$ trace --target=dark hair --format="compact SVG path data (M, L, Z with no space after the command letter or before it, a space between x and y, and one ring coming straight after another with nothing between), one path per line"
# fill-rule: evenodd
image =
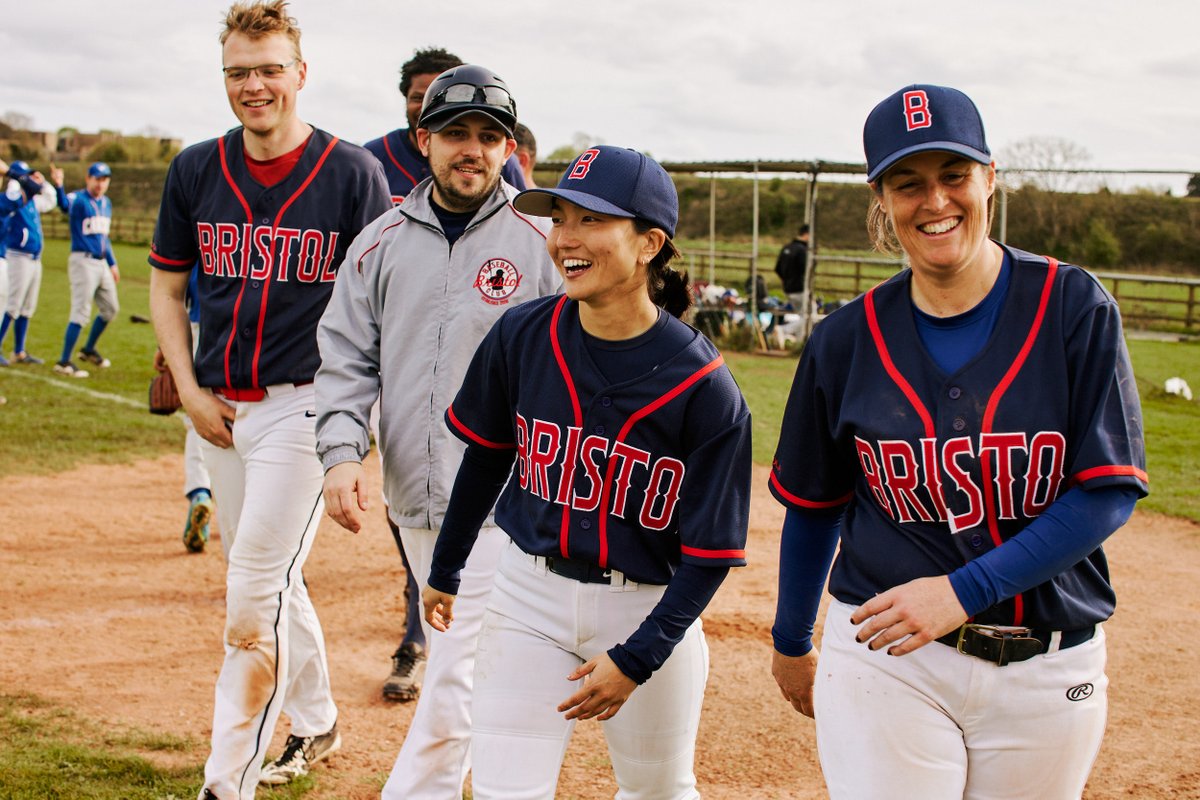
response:
M428 74L439 74L450 68L463 65L462 59L442 48L435 48L431 47L420 50L416 50L411 58L403 64L400 70L401 77L399 85L400 93L406 97L414 79L417 75Z
M689 309L693 299L689 287L689 278L686 271L677 271L670 266L670 262L681 254L674 242L668 236L660 250L649 262L647 274L649 295L654 303L663 308L673 316L679 318ZM659 226L639 218L632 221L638 234L643 234Z
M532 155L536 156L537 150L536 140L532 132L527 126L522 123L518 123L514 129L514 137L519 147L524 149Z
M798 230L798 235L805 235L810 233L810 224L802 224Z

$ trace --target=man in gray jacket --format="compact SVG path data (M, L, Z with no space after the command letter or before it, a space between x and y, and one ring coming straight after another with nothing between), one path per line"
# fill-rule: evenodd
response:
M417 185L404 202L364 229L351 246L317 334L323 362L316 375L317 449L326 470L324 490L329 516L351 531L361 530L370 493L361 462L369 450L368 421L372 404L380 397L379 444L383 467L384 496L422 590L427 582L435 542L465 447L443 425L443 414L458 390L475 349L495 321L511 305L559 291L561 281L545 247L545 233L538 220L517 213L510 203L517 191L500 179L502 166L515 148L516 107L503 81L484 68L465 64L438 75L427 91L417 130L418 145L430 161L431 176ZM383 794L384 798L459 798L468 767L471 688L476 640L499 554L507 538L489 518L467 565L451 631L428 634L430 649L424 684L409 731Z

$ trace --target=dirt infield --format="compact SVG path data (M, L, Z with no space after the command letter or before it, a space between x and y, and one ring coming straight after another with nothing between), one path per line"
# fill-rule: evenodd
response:
M121 467L92 466L49 477L17 477L0 480L0 572L4 583L0 613L0 692L33 692L88 718L206 740L210 732L212 693L219 665L223 612L223 561L216 541L205 555L188 556L178 538L186 506L180 497L181 457L172 456ZM1087 792L1087 798L1200 798L1200 738L1194 704L1200 688L1191 636L1200 617L1200 525L1139 513L1107 546L1120 603L1108 627L1111 688L1108 733ZM816 760L812 724L784 703L769 674L771 622L774 610L778 534L783 511L765 492L765 469L756 476L748 569L735 570L704 617L712 661L696 766L706 798L819 798L825 795ZM314 798L376 798L411 718L412 705L388 705L378 697L402 623L402 565L379 511L372 528L355 537L326 520L304 573L324 625L344 741L343 750L320 767ZM598 723L579 725L562 774L559 797L608 798L615 792ZM373 486L378 486L377 464L371 463Z

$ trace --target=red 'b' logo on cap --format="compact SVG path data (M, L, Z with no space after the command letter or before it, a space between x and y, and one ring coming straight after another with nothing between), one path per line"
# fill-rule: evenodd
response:
M903 93L903 103L907 129L910 132L917 129L932 127L932 116L929 108L927 94L922 90L915 90Z
M583 179L587 174L590 169L591 164L601 151L595 148L584 151L578 158L567 179Z

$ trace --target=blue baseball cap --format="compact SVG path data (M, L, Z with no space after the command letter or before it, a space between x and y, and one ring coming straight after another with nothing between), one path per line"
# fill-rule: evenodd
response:
M582 152L564 172L555 189L533 189L522 192L513 202L517 210L536 216L550 216L555 198L563 199L588 210L606 215L643 220L665 231L673 239L678 219L678 197L674 184L662 166L647 156L632 149L600 145Z
M28 163L23 161L18 160L10 163L8 169L8 176L12 178L19 178L27 176L31 174L32 170Z
M914 84L896 92L875 106L866 120L863 137L868 169L867 182L873 182L898 161L916 153L937 150L955 153L986 165L992 160L985 136L983 123L976 105L961 91L948 87Z
M110 177L112 173L110 168L106 163L97 161L91 164L88 169L88 176L97 178Z

